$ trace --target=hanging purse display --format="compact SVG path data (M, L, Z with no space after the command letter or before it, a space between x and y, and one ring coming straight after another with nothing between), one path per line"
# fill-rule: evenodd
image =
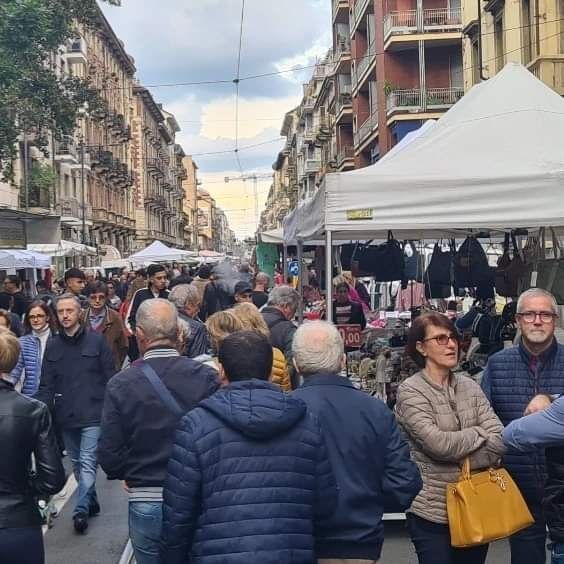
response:
M554 295L556 302L560 305L564 305L564 262L563 251L555 231L553 228L550 228L552 237L553 258L545 258L539 261L537 270L538 274L537 279L537 287L549 291Z
M545 258L545 229L540 227L538 234L529 234L522 253L524 258L525 263L522 274L519 279L518 288L518 295L530 288L537 287L539 263Z
M503 255L498 259L497 266L495 273L495 287L498 294L504 297L515 297L519 295L519 281L526 269L525 261L522 252L519 250L514 233L506 233L505 235ZM513 255L510 254L510 239L513 249Z
M443 251L441 247L442 241L436 243L428 266L424 276L425 291L427 299L440 298L446 298L450 296L452 291L452 264L453 250Z
M448 520L452 547L470 547L484 544L507 537L533 524L534 520L520 491L507 471L503 468L497 469L492 468L471 475L470 460L468 456L464 461L459 481L448 485L446 493Z
M492 275L485 251L479 241L473 237L467 237L460 247L453 260L454 274L454 278L456 282L456 286L462 288L468 288L492 284Z
M394 239L391 230L388 233L388 239L385 243L378 245L371 245L368 243L363 245L357 244L350 261L352 275L356 277L365 276L373 276L377 282L384 282L402 280L404 275L404 254L400 243Z

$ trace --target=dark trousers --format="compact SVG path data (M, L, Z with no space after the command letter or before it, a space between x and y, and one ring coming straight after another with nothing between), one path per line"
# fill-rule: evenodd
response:
M0 528L0 562L3 564L44 564L44 551L42 530L40 526L35 527L13 528Z
M470 548L452 548L450 541L449 525L434 523L408 512L407 517L407 526L418 557L419 564L484 564L487 555L489 544Z
M532 504L527 500L530 512L535 520L533 525L521 531L510 537L511 559L511 564L545 564L546 560L546 523L542 509L539 504Z

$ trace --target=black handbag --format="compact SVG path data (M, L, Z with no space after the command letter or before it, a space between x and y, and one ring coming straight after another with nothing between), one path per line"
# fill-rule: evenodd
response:
M479 241L473 237L467 237L460 247L453 260L454 274L454 279L457 287L469 288L473 287L491 285L492 283L492 275L485 251Z
M418 252L413 241L405 241L403 246L404 248L404 275L403 282L412 281L423 282L425 266L425 257ZM405 249L409 246L412 251L412 255L408 256L405 252Z
M514 233L506 233L505 236L503 254L498 260L495 275L495 287L498 294L504 297L515 297L519 295L519 279L526 270L525 262L522 254L518 248ZM510 248L510 238L513 248L513 254L511 257Z
M560 305L564 304L564 259L563 252L556 234L553 228L551 228L553 247L553 252L554 258L540 260L538 267L538 272L537 287L550 292L554 295L556 302Z
M385 282L402 280L404 276L404 254L400 243L394 239L391 231L388 231L388 241L380 245L370 245L369 242L364 245L357 245L351 258L351 271L354 277L370 276L374 277L377 282Z
M446 298L450 296L452 291L452 264L453 252L452 248L449 250L443 251L439 243L436 243L433 251L429 265L424 275L425 291L427 299L442 298Z

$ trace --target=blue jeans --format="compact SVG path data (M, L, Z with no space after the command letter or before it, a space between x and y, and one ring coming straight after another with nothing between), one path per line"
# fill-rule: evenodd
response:
M137 564L159 564L159 546L162 524L162 502L129 502L129 532Z
M64 430L64 443L71 459L74 475L78 485L77 494L77 500L73 515L74 516L80 513L88 515L90 507L97 503L97 496L95 488L97 465L97 447L100 430L99 426L81 428Z
M564 564L564 543L552 543L548 545L551 551L551 564Z
M510 537L511 560L511 564L545 564L546 560L546 540L547 534L544 516L541 506L532 504L528 499L527 502L528 506L535 521L533 525L515 534Z

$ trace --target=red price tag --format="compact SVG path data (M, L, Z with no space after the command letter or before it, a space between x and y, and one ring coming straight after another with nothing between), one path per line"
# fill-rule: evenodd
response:
M343 340L345 347L354 348L360 348L362 344L362 331L360 325L350 324L343 324L341 325L336 325L337 328Z

